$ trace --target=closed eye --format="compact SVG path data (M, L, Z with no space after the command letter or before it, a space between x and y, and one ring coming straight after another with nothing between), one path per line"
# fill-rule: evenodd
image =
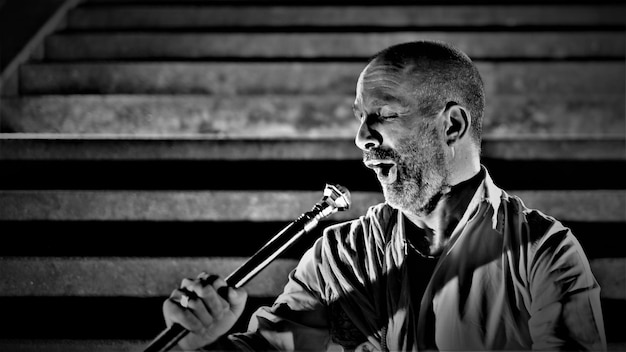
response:
M388 120L397 118L400 116L397 114L381 114L380 113L379 118L383 120Z
M398 113L393 109L388 107L389 106L383 106L379 111L378 115L381 120L388 120L393 119L399 117Z

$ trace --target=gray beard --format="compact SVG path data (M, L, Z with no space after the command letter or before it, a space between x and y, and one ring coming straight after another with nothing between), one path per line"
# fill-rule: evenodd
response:
M394 208L421 216L429 214L434 210L441 196L448 187L449 172L446 167L444 149L438 142L436 131L429 131L418 137L401 143L404 147L390 151L390 156L397 164L397 180L392 184L383 184L382 189L387 203Z

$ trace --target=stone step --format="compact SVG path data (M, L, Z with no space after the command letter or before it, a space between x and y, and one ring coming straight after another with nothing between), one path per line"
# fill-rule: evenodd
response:
M141 138L32 135L9 134L0 139L0 157L3 167L1 188L7 190L37 190L54 189L77 190L266 190L287 190L320 191L327 182L342 184L354 191L379 191L380 187L371 171L363 166L361 151L355 146L352 138L338 139L288 138L249 139L145 137ZM495 138L486 136L482 144L482 162L502 188L520 190L594 190L601 185L605 189L624 189L623 176L626 171L626 143L624 138L564 138L557 136L541 138L535 137ZM165 177L153 177L162 174L164 170L176 170ZM256 175L242 183L241 175Z
M104 190L84 191L49 190L31 191L0 191L0 220L92 220L105 221L128 220L163 221L288 221L311 209L314 204L320 200L322 193L322 189L316 192L308 191L148 191L135 190L129 191ZM346 220L364 214L369 206L382 201L382 195L374 192L353 192L350 210L334 214L332 218Z
M148 297L144 296L13 296L9 297L0 297L0 307L3 313L3 318L0 322L0 351L24 351L20 348L49 347L58 352L65 344L67 351L94 351L88 347L103 348L107 345L112 349L104 351L124 351L127 345L118 340L124 340L132 343L128 347L139 346L144 340L146 344L165 328L162 312L162 305L167 296ZM245 331L250 315L260 306L272 305L273 297L250 296L241 318L235 325L235 331ZM37 324L32 323L33 317L37 317ZM170 291L179 286L176 284ZM46 348L39 351L48 351Z
M159 161L168 160L232 161L253 160L265 161L280 160L302 160L311 161L318 160L361 161L362 153L355 145L352 138L279 137L255 137L237 138L190 136L142 136L102 135L16 134L0 134L0 160L134 160L138 161L153 160ZM568 137L560 135L536 136L515 136L499 137L485 134L482 141L482 157L487 158L519 161L524 160L536 161L545 160L577 160L581 161L608 160L622 161L626 159L625 153L626 141L621 137L594 137L586 136Z
M139 190L155 191L164 190L226 190L265 191L282 190L305 191L321 191L325 183L338 183L354 191L380 191L380 186L373 172L365 167L359 157L351 159L286 159L282 160L260 159L220 160L205 159L183 160L146 160L134 159L78 160L64 159L62 154L60 159L5 159L1 161L3 171L0 189L9 190ZM607 190L624 190L624 177L626 170L622 149L613 149L613 154L622 154L622 159L611 158L611 153L598 154L595 159L577 155L572 158L564 156L560 158L526 159L504 159L485 156L480 161L502 188L518 190L593 190L601 187ZM243 180L241 175L254 175Z
M59 297L18 297L0 299L4 319L0 323L3 335L0 341L0 350L16 352L37 351L101 351L105 352L140 351L165 327L161 313L161 305L165 297L153 298L117 298L85 297L66 299ZM610 351L625 351L616 347L626 345L623 332L623 312L626 307L625 300L602 299L603 312ZM249 317L253 310L260 305L270 305L272 301L251 298L243 316L237 323L235 331L245 331ZM37 325L32 323L32 315L40 315Z
M141 258L133 257L127 258L39 257L0 258L0 269L3 279L0 285L0 297L55 296L84 296L167 297L179 285L183 278L195 277L203 271L226 277L244 263L247 258L227 257L193 258L178 257L174 258ZM245 285L246 289L251 296L273 297L278 295L287 281L289 272L296 266L297 261L292 259L276 259Z
M4 278L0 283L0 297L57 296L90 296L161 297L168 296L180 283L183 278L197 276L202 270L226 277L244 262L245 258L128 258L104 258L20 257L18 258L0 258L0 272ZM626 300L626 258L601 258L590 260L592 270L602 288L601 298ZM281 293L289 273L297 264L296 260L276 259L245 286L251 296L274 297Z
M354 94L357 77L366 63L339 63L289 62L281 63L175 62L109 62L33 63L23 65L20 72L21 94L199 94L232 96L239 95L272 94ZM488 102L492 97L512 94L527 96L575 96L624 95L625 89L624 78L626 65L622 62L589 61L588 62L476 62L484 82Z
M528 4L502 5L493 3L468 5L464 4L429 5L410 4L399 6L392 6L382 3L376 6L350 5L325 5L292 6L265 4L219 4L203 2L189 5L182 5L174 3L152 4L103 4L78 7L68 15L68 27L74 29L165 28L272 27L292 27L296 26L321 28L336 27L340 28L363 27L399 28L406 27L472 27L577 26L624 26L624 6L619 4L587 4L549 5L532 3Z
M86 351L97 352L132 352L141 351L148 346L150 340L119 340L109 339L111 340L79 339L0 339L0 350L9 352L33 352L37 351L58 352L82 352Z
M351 108L354 98L353 94L322 94L318 95L256 95L244 96L170 95L51 95L5 98L0 106L4 132L35 133L114 134L138 135L142 134L179 135L260 136L270 136L353 137L358 125ZM616 94L568 95L533 95L505 94L493 96L487 102L483 127L484 134L503 135L612 135L623 136L626 132L624 95L617 90Z
M62 221L242 221L289 221L309 210L321 197L320 192L300 191L162 191L116 190L4 190L0 192L0 220L39 221L43 220ZM626 198L623 190L512 190L508 193L520 197L528 207L538 209L561 220L622 222L626 221ZM381 192L352 192L352 205L349 210L332 215L333 220L349 220L364 214L368 207L384 201Z
M161 304L163 299L141 298L103 298L65 300L57 298L42 299L26 297L22 299L8 299L4 305L0 299L5 319L1 322L4 335L0 341L0 350L9 352L25 352L38 351L65 352L91 351L98 352L119 352L142 351L157 334L165 327L161 314ZM604 319L607 332L608 350L622 352L626 343L622 332L624 325L621 314L626 308L626 301L603 299ZM257 300L250 298L249 303L250 308L244 310L244 316L237 322L235 331L245 331L249 315L258 304L269 305L272 300ZM39 324L32 324L31 315L24 312L42 315L38 320ZM331 351L340 351L338 348Z
M86 351L97 352L131 352L142 351L147 347L151 340L64 340L60 339L54 340L38 339L36 340L0 340L0 350L15 352L38 352L42 351L53 352L82 352ZM626 350L626 342L609 342L608 347L608 351L613 352L621 352Z
M46 339L28 340L12 339L0 340L0 350L4 351L19 352L38 352L42 351L53 352L82 352L86 351L97 352L130 352L143 351L149 344L151 340L89 340L83 339L71 340L55 339L57 340ZM626 350L626 342L617 342L609 341L607 350L611 352L621 352Z
M616 246L603 247L624 231L626 199L620 178L626 161L624 85L624 4L548 6L527 5L365 6L291 6L225 2L197 3L92 1L97 5L82 6L69 13L69 31L48 38L44 52L49 62L28 64L21 69L20 86L23 94L44 95L2 100L0 116L4 132L36 132L0 136L3 187L22 185L24 189L0 189L0 227L17 241L2 248L0 254L0 351L139 351L162 329L161 302L184 279L205 270L227 276L281 226L307 210L321 197L315 181L306 177L295 183L282 183L280 178L260 187L261 175L296 172L330 175L358 166L361 154L352 141L357 126L351 112L355 80L367 57L390 44L426 37L450 41L475 58L488 86L488 107L483 152L490 168L525 180L545 173L550 185L532 182L524 189L510 188L528 204L564 221L581 240L600 286L610 352L624 350L623 313L626 303L626 259ZM261 303L268 304L279 294L300 253L322 232L317 228L311 237L272 264L246 286L251 295L245 318ZM383 199L370 183L354 190L352 209L332 215L321 227L361 215L367 206ZM179 176L169 183L152 182L164 171L217 173L203 183ZM206 250L183 248L185 243L167 243L162 232L189 233L183 241L220 242ZM257 180L244 186L222 181L249 174ZM92 183L81 183L83 167L91 168ZM549 189L564 175L572 175L557 189ZM239 320L238 330L245 329L246 318ZM52 183L36 183L37 176ZM240 173L249 165L254 172ZM164 58L175 62L152 61Z
M292 220L274 221L134 221L127 220L111 221L91 221L87 220L67 221L15 221L0 221L4 236L12 239L0 247L0 257L81 257L85 258L120 257L170 258L175 257L193 258L226 257L250 257ZM602 221L594 222L563 220L564 226L570 228L584 249L589 259L612 258L620 258L625 256L622 246L610 246L606 244L616 242L616 236L626 233L626 221L618 222ZM327 220L322 220L318 226L281 255L281 259L299 259L302 255L322 233L325 228L340 221L334 215ZM192 246L172 245L171 233L185 234L185 240L200 245Z
M474 32L470 31L456 32L338 33L257 33L163 32L93 32L59 33L45 39L45 55L47 60L109 60L132 59L213 59L226 58L249 59L323 59L364 60L380 50L394 44L422 39L440 40L455 45L475 60L487 59L579 59L592 60L596 58L623 60L626 47L624 32L620 30L576 32L559 31L517 32Z

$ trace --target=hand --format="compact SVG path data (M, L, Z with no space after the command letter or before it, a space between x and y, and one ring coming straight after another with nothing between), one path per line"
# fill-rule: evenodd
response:
M163 303L163 312L166 324L168 327L177 322L191 332L177 343L184 350L194 350L212 343L229 331L241 315L243 311L247 297L246 291L241 288L236 290L227 286L225 281L214 275L202 273L195 280L183 279L180 288L173 291L169 298ZM186 309L180 304L184 294L189 297Z

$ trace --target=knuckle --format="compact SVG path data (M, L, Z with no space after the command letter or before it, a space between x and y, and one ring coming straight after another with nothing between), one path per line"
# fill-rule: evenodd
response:
M227 286L227 283L222 279L218 277L216 277L216 279L212 282L212 286L216 289Z
M175 301L167 299L163 304L163 313L166 319L179 322L185 320L185 312Z
M184 294L195 297L201 294L203 288L202 287L198 280L188 280L180 287L181 294Z
M171 297L172 298L175 300L178 299L179 301L181 297L184 296L184 295L189 297L189 299L193 299L197 298L197 294L193 291L186 288L180 288L176 290L176 294Z
M210 298L214 296L215 296L215 291L212 286L203 286L205 287L200 287L196 292L199 297L206 298Z
M166 313L170 312L175 304L173 300L174 299L169 298L163 301L162 308L163 312Z
M181 282L181 287L187 287L191 285L194 281L193 279L188 278L184 278Z
M200 279L202 286L213 286L215 282L221 280L219 276L214 274L209 275L209 273L202 278Z
M195 299L191 298L189 298L188 302L186 304L186 308L184 307L182 308L188 309L194 311L196 307ZM182 307L182 303L180 302L179 303Z

